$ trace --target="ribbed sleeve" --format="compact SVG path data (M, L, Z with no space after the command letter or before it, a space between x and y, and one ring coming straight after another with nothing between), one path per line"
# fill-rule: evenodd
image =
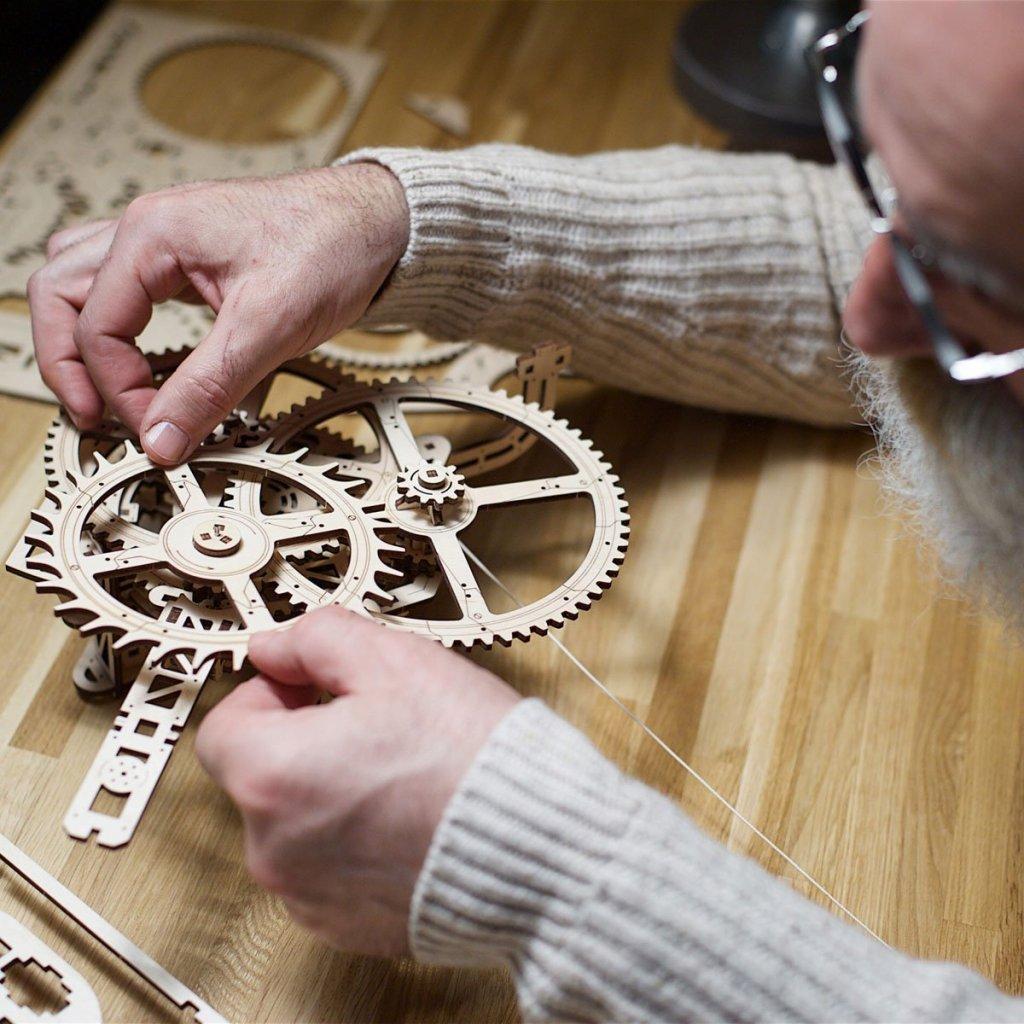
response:
M839 426L858 419L840 372L839 309L857 268L868 228L860 201L839 170L800 163L786 156L724 154L682 147L568 158L516 146L488 145L452 152L403 149L367 149L345 156L344 162L371 160L387 166L403 184L411 214L411 236L406 254L365 317L364 324L408 323L439 339L475 339L522 349L544 340L565 340L574 344L574 365L585 376L671 400Z
M452 964L504 964L513 970L525 1018L597 1021L743 1020L878 1021L1024 1021L1024 1003L1006 997L979 976L957 965L914 961L810 903L753 864L709 840L667 800L618 772L585 738L536 699L521 703L497 728L447 809L417 886L410 925L412 949L421 960Z

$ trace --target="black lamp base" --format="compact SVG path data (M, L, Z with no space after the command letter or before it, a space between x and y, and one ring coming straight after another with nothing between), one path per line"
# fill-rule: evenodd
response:
M687 11L676 33L672 54L677 87L697 112L731 135L734 149L779 149L799 155L826 159L830 158L818 111L814 85L805 56L806 48L831 29L839 27L860 8L856 0L700 0Z

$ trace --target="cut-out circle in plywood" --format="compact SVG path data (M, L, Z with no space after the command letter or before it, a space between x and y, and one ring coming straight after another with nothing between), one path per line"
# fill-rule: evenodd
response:
M23 293L29 276L44 260L46 241L53 232L77 222L119 214L136 195L182 181L248 175L273 174L324 163L336 153L368 95L383 63L377 54L292 34L115 5L99 22L18 131L0 163L0 293ZM299 137L261 144L218 143L186 134L152 116L142 99L142 88L149 73L171 57L194 49L223 44L262 46L297 54L327 69L344 87L346 97L339 113L324 124L300 105L292 108Z
M345 83L330 67L309 54L290 48L235 41L190 47L168 55L150 69L140 87L141 99L152 116L176 131L189 136L237 144L280 143L321 131L343 114L347 95ZM198 105L174 103L182 82L203 82L203 90L216 101ZM259 117L251 116L254 109L259 110Z

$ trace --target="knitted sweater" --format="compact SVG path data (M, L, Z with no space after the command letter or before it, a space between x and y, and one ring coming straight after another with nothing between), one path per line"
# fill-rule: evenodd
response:
M365 317L365 324L408 323L439 339L478 339L520 348L551 337L574 343L574 365L587 376L672 400L840 426L858 418L839 371L839 310L867 240L866 216L842 172L774 156L724 155L681 148L569 158L508 146L483 146L459 152L366 149L344 159L380 161L402 181L412 215L408 251ZM754 865L706 838L671 802L621 773L539 700L523 701L493 733L446 810L418 882L409 926L416 957L433 963L506 965L513 973L527 1019L610 1020L1024 1020L1024 1002L1011 999L962 966L914 961L813 905Z

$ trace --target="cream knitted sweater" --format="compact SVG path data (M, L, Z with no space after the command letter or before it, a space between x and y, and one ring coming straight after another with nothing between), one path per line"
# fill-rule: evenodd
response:
M866 238L866 217L842 173L778 156L722 155L677 147L569 159L509 146L483 146L455 153L377 149L350 154L345 161L374 160L391 168L405 188L412 219L409 249L364 319L366 323L409 323L440 339L472 338L518 347L553 338L573 342L575 367L593 378L673 400L837 425L858 419L841 377L838 311L859 264ZM706 838L672 803L616 770L586 739L537 700L522 702L496 729L448 807L417 885L410 925L411 944L418 958L435 963L505 965L512 970L527 1019L626 1020L1024 1020L1024 1002L1010 999L961 966L914 961L816 907L756 867Z

